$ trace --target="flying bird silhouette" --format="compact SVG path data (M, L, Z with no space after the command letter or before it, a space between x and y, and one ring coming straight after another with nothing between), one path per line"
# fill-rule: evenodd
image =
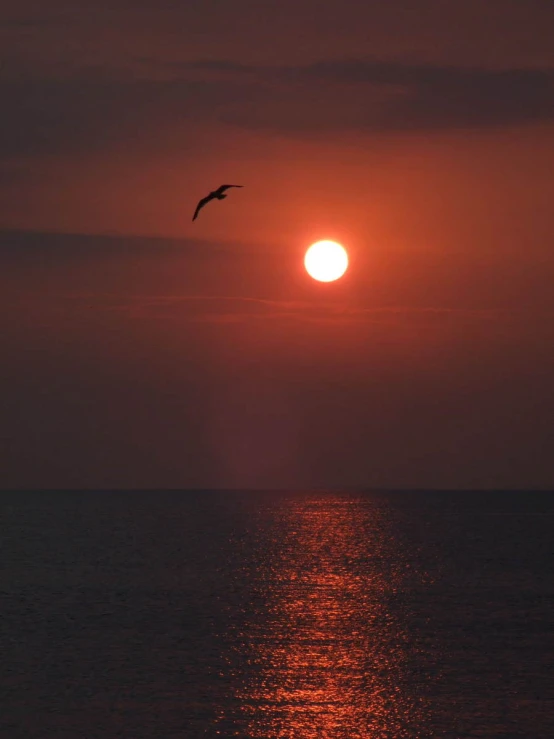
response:
M244 186L241 185L224 184L215 190L211 192L205 197L200 200L197 205L192 219L194 221L197 217L200 210L210 201L214 199L221 200L227 197L227 195L222 193L226 190L234 187L239 188Z

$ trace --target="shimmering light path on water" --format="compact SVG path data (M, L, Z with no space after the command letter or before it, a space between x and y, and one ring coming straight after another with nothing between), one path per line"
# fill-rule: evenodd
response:
M237 693L242 711L246 716L249 737L353 737L402 736L419 721L417 692L404 690L407 634L389 606L389 601L404 580L406 564L396 546L378 505L360 505L360 500L327 496L287 500L281 509L274 530L271 554L266 560L262 598L266 605L267 618L257 620L243 636L245 649L251 652L251 663L255 668L254 677L249 673Z

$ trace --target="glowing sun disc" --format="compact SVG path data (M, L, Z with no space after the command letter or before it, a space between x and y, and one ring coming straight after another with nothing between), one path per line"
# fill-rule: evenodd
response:
M348 266L348 256L346 250L339 244L335 242L327 240L323 240L312 244L307 251L304 258L304 263L306 270L311 277L317 281L326 282L334 281L343 276Z

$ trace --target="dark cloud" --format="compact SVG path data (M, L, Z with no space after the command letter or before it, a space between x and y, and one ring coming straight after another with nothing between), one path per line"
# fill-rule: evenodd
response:
M441 128L514 124L550 120L554 117L554 69L531 69L493 70L354 61L342 63L323 63L307 68L306 73L316 78L363 85L375 85L401 91L405 94L394 95L377 117L385 128ZM371 119L365 125L371 125Z
M165 67L165 77L157 70L145 68L117 76L103 69L86 69L65 78L4 79L0 84L3 112L0 122L0 152L3 156L101 149L141 135L153 136L164 127L192 122L221 122L241 127L267 129L287 134L357 130L372 132L422 131L521 125L554 121L554 69L524 69L496 70L354 60L322 62L305 66L255 67L224 60L207 60Z
M0 95L3 101L3 113L0 119L0 155L51 154L81 151L95 151L150 135L154 138L166 126L185 120L196 121L214 118L214 112L249 93L242 85L190 80L105 79L102 74L62 80L48 79L0 82Z
M208 61L194 66L209 72L225 73L234 78L255 78L260 86L257 101L246 109L223 115L226 120L246 126L288 131L348 130L385 131L443 130L515 125L550 121L554 119L554 69L520 69L496 70L356 60L322 62L305 66L258 69L226 61Z

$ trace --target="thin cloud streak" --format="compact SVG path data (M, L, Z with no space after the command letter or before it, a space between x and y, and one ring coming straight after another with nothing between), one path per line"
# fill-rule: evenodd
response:
M428 306L424 307L397 306L359 307L341 303L314 302L250 297L216 295L210 296L196 295L150 296L123 300L116 295L80 294L65 296L70 300L87 302L90 308L124 313L135 318L148 316L181 306L198 306L192 312L178 312L179 319L191 322L214 323L235 323L252 320L263 320L292 319L311 322L362 322L381 323L388 317L413 317L417 316L440 317L460 317L490 320L510 312L493 309L470 309ZM215 304L220 310L209 309ZM245 306L250 306L251 310L245 310Z

